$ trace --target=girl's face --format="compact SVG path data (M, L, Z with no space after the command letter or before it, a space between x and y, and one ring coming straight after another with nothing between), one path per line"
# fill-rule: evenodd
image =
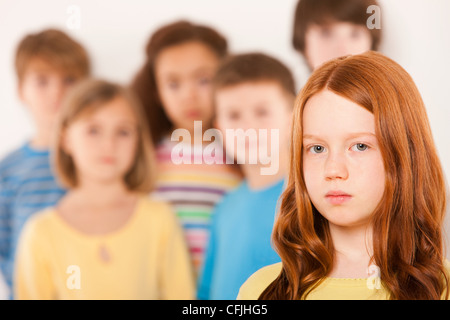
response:
M77 175L80 181L84 178L92 179L102 182L112 182L123 179L132 166L135 158L138 142L138 126L137 119L127 101L121 97L117 97L95 110L87 114L82 115L68 126L64 134L62 146L67 153L70 154L75 164Z
M336 22L329 25L312 25L308 27L305 36L305 56L308 63L313 70L320 66L325 62L341 56L360 54L371 49L372 45L372 40L370 32L366 26L347 22Z
M367 225L371 215L379 203L383 195L385 187L385 173L383 161L375 131L375 123L373 114L359 105L328 90L324 90L309 99L304 108L302 121L303 125L303 173L308 193L312 202L318 211L333 225L344 227L354 227Z
M207 129L210 124L213 115L212 94L211 82L219 63L219 59L215 53L207 46L199 42L188 42L183 44L177 45L164 49L158 56L155 62L155 76L160 98L165 111L174 128L183 128L193 131L195 120L203 122L203 128Z

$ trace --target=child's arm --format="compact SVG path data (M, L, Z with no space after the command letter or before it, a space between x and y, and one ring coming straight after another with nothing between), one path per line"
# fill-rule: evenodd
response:
M164 217L164 224L162 232L162 243L164 247L162 250L162 256L160 268L161 272L161 299L170 300L175 300L186 299L190 300L195 299L195 291L194 276L190 258L185 241L183 232L175 215L170 210L167 206L168 213Z
M42 244L42 240L45 235L36 223L34 216L25 224L19 240L16 257L16 264L14 278L14 299L27 300L36 299L38 300L55 299L52 279L45 258L48 250Z

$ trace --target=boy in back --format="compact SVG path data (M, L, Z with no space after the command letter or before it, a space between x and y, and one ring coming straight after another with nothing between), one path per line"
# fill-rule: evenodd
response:
M291 72L279 61L264 54L252 53L237 55L229 58L220 66L214 81L215 98L216 126L226 137L224 143L228 154L232 154L242 170L245 179L237 188L229 192L216 207L213 214L210 237L203 270L198 289L198 299L227 300L235 299L241 285L259 266L280 261L279 257L271 245L271 235L279 197L282 192L287 174L288 140L290 132L292 111L295 95L295 84ZM236 132L232 140L226 132L231 130ZM244 135L245 141L239 146L240 135ZM276 170L265 170L270 166Z
M367 23L371 15L371 8L375 7L379 7L378 0L299 0L295 9L292 44L295 50L302 55L311 72L325 62L340 56L360 54L368 50L378 50L382 37L381 29L376 27L370 28Z
M87 52L80 44L61 31L54 29L48 29L37 33L27 35L18 45L15 58L15 66L18 82L18 91L19 97L30 113L35 126L35 132L32 138L18 149L13 151L0 161L0 263L1 271L9 288L11 289L14 259L16 244L23 225L32 214L56 203L65 192L57 182L51 169L49 147L53 138L53 128L63 98L67 90L78 81L90 74L90 64Z

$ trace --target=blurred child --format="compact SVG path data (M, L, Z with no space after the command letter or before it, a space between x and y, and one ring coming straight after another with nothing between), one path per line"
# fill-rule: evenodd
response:
M446 205L446 190L442 168L437 154L423 101L410 75L394 61L378 53L371 51L363 54L338 58L325 64L314 72L298 96L294 111L289 181L283 194L280 209L274 228L273 241L282 261L259 270L247 280L240 290L239 299L383 299L415 300L448 298L448 286L450 266L444 255L442 229Z
M228 130L244 130L248 138L245 144L245 154L239 154L239 149L235 151L234 146L238 145L237 139L225 137L226 151L234 153L244 175L244 180L239 187L227 194L214 211L210 242L208 246L205 264L199 285L198 298L203 299L235 299L243 282L254 272L270 261L274 263L281 260L272 247L270 241L278 198L281 195L287 173L288 140L292 109L295 95L295 86L292 74L280 61L263 54L253 53L234 56L225 61L219 69L214 82L217 126L224 134ZM265 154L269 149L272 157L277 157L278 165L277 170L270 174L262 174L261 169L268 166L259 159L252 164L250 158L257 153L261 156L262 149ZM260 134L266 132L269 136L264 143Z
M14 256L17 240L24 223L32 214L44 208L55 204L66 191L56 182L51 168L49 158L50 138L53 132L55 120L58 114L63 97L68 89L81 79L89 75L90 67L88 56L84 48L77 42L61 31L52 29L48 29L37 33L27 35L20 43L17 49L15 60L19 96L30 112L36 129L34 136L22 146L5 157L0 163L0 266L9 287L11 288Z
M146 47L147 59L142 69L135 78L132 86L140 98L145 108L152 136L157 149L158 172L159 178L154 196L169 201L174 207L183 227L196 273L203 262L204 250L208 241L211 210L224 194L239 183L241 176L236 166L216 163L206 164L203 157L204 143L194 145L194 121L199 121L202 128L198 131L201 135L212 126L213 111L211 81L221 60L227 53L227 42L223 36L211 28L184 21L180 21L162 27L153 34ZM172 151L180 143L189 145L190 150L192 144L191 163L175 164L172 158ZM191 141L171 140L171 133L177 129L182 129L190 135Z
M153 151L147 124L138 100L128 91L114 84L98 80L87 80L71 92L62 109L55 140L55 167L60 178L70 191L55 206L45 210L30 219L25 226L18 246L15 293L18 299L193 299L194 295L194 285L189 257L178 221L167 204L149 199L148 194L153 182Z
M369 29L367 26L367 21L371 15L367 13L368 7L372 5L378 5L377 0L300 0L297 5L294 18L293 39L293 46L304 58L307 64L312 71L323 63L334 58L351 54L359 54L369 50L378 50L381 39L381 29L377 28Z

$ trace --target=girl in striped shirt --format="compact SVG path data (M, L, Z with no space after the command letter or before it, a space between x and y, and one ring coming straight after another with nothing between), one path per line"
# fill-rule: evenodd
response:
M194 138L194 122L200 125L201 135L213 125L213 109L211 81L221 60L227 53L227 41L220 33L206 26L196 25L186 21L180 21L162 27L153 34L146 47L146 62L133 81L132 86L144 105L154 144L156 145L159 177L156 190L153 195L172 204L183 227L196 274L202 266L205 248L208 242L210 218L212 210L226 192L237 186L241 179L241 175L238 166L217 163L205 164L204 151L210 142L193 145L193 141L179 141L173 138L172 131L180 128ZM192 150L189 161L179 164L173 163L172 154L175 146L179 146L184 143L188 150Z

